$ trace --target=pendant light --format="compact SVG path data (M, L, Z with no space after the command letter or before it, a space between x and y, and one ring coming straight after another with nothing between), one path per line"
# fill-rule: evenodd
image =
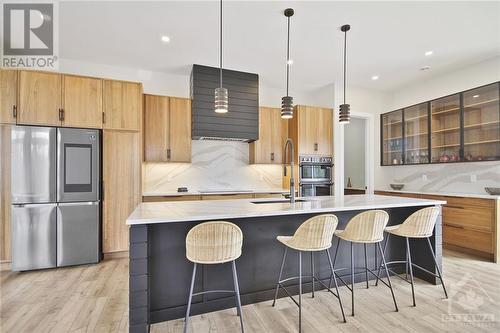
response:
M294 14L294 10L291 8L287 8L284 12L285 17L287 17L287 48L286 71L286 96L282 97L281 114L281 118L285 119L289 119L293 117L293 97L289 96L289 71L291 63L290 58L290 53L289 49L290 43L290 19Z
M223 71L222 67L223 61L222 63L223 55L222 56L223 48L223 7L222 0L220 0L220 48L219 53L220 59L220 86L215 89L215 95L214 104L216 113L228 113L228 90L222 86L222 71Z
M346 42L347 38L347 33L350 29L350 25L346 24L341 27L341 31L344 32L344 65L343 63L344 69L344 100L343 104L340 105L339 114L339 122L342 124L348 124L350 121L350 105L346 103L346 52L347 46Z

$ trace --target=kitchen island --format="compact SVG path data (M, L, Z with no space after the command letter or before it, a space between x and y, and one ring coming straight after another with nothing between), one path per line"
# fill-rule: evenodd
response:
M236 261L241 295L243 305L272 299L284 249L275 237L279 235L292 235L300 224L312 216L327 213L335 214L339 220L338 228L343 229L351 217L363 211L381 208L390 214L389 225L402 223L410 214L424 207L444 205L446 201L393 197L377 195L351 195L337 198L333 196L325 197L299 198L294 204L280 199L253 199L148 203L140 203L126 221L130 228L130 245L129 332L147 332L149 324L180 318L185 315L193 264L187 260L185 254L185 238L189 230L198 223L215 220L225 220L237 224L243 231L243 255ZM230 264L224 265L204 265L196 280L195 290L227 289L233 285ZM191 315L235 307L234 297L226 294L209 294L193 298ZM414 263L434 272L435 268L425 240L414 240L411 244ZM393 237L387 248L386 260L405 259L404 240ZM442 252L441 221L439 216L431 242L440 266ZM327 282L330 275L327 257L317 255L315 259L316 275ZM346 242L341 242L335 269L349 267L350 253ZM297 266L292 252L284 268L284 276L297 276ZM374 247L369 246L368 257L368 267L376 268L379 261ZM438 279L418 269L414 275L436 285ZM356 263L364 259L362 248L355 248ZM310 262L305 260L303 274L310 271ZM293 294L298 294L298 285L291 285L289 289ZM311 283L303 285L304 292L310 292ZM361 281L366 277L361 273L355 279ZM344 280L349 283L350 279L346 270Z

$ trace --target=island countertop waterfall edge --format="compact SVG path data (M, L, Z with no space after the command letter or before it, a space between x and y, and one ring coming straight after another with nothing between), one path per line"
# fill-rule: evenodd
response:
M276 199L248 199L176 202L142 203L136 208L127 221L130 227L129 332L147 332L150 324L184 317L193 264L185 258L185 235L195 225L205 221L226 220L237 224L243 231L243 252L237 263L243 305L272 299L283 250L283 246L275 240L277 235L292 235L296 228L309 217L325 213L334 213L339 219L339 229L343 229L350 218L360 212L372 209L383 209L390 214L389 225L402 223L411 213L423 207L444 205L446 201L394 197L375 195L350 195L342 198L328 197L309 197L307 202L262 203L258 204L253 202L275 201ZM196 281L197 290L224 289L233 285L229 265L204 265ZM192 315L234 307L234 297L226 295L209 296L193 300ZM412 241L412 255L414 262L435 273L433 262L425 242ZM388 260L404 259L404 240L392 236L387 251ZM442 253L441 213L431 241L440 266ZM317 254L314 259L316 271L321 279L328 279L326 255ZM341 242L336 268L347 267L350 254L345 242ZM297 275L296 253L292 253L287 261L284 273L290 276ZM377 267L377 258L372 245L368 251L368 265L372 268ZM437 279L428 275L415 272L416 276L434 284L438 283ZM310 270L310 259L304 258L303 275ZM363 259L361 248L354 253L360 265ZM298 293L297 285L292 283L289 290L294 294ZM303 286L304 293L310 292L310 281ZM355 278L356 282L364 281L364 272ZM381 284L376 288L386 288ZM349 283L350 277L344 279Z

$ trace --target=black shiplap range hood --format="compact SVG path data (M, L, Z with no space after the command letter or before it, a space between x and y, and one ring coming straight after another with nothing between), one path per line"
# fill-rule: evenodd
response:
M223 69L222 73L224 85L228 90L229 100L229 109L227 113L221 114L214 112L214 89L220 86L219 78L220 72L219 68L204 66L195 64L192 69L190 86L192 103L192 139L207 139L250 142L259 139L258 125L259 121L259 78L257 74Z

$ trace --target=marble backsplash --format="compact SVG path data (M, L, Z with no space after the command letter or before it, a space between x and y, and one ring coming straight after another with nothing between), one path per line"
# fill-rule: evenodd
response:
M143 163L143 192L176 192L178 187L187 187L190 191L247 190L259 190L276 189L282 187L282 167L278 165L249 165L249 148L247 143L223 141L208 141L192 140L192 163Z
M383 177L377 179L377 189L390 189L389 183L401 183L405 185L403 190L411 191L434 192L447 192L477 194L486 194L484 187L500 187L500 162L497 161L493 162L478 162L432 165L404 166L383 167Z

